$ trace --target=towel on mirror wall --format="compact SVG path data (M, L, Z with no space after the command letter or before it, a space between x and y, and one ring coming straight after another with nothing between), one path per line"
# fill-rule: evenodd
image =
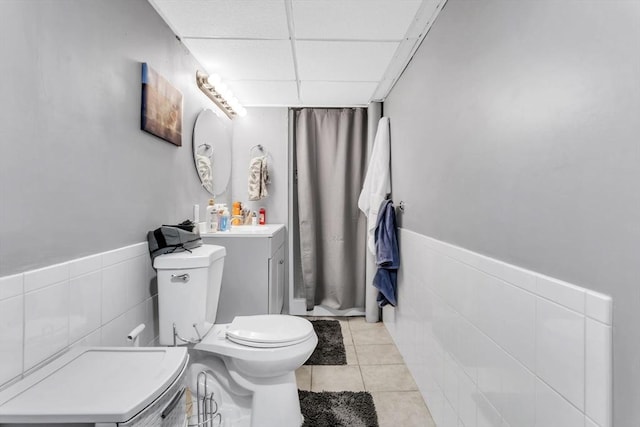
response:
M267 185L269 182L269 178L267 160L266 156L251 158L249 167L248 190L248 197L250 201L262 200L268 196Z
M213 183L212 170L211 159L208 157L203 155L197 154L196 157L196 165L199 176L201 180L202 185L205 189L211 193L213 193Z
M375 231L376 260L376 264L378 268L373 279L373 286L377 288L379 292L376 301L380 307L390 304L395 307L397 304L397 273L400 265L399 248L397 238L397 228L395 212L395 208L391 200L384 200L379 208Z

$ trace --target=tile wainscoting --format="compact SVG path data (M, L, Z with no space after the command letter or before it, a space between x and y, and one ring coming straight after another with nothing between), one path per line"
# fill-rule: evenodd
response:
M612 427L612 302L610 297L475 253L408 230L399 229L401 264L398 282L398 308L384 307L383 320L412 373L437 425L441 427Z
M145 242L35 270L0 278L0 386L13 381L50 358L75 345L128 346L127 334L140 323L145 323L146 327L139 337L140 346L153 344L157 336L157 288L146 241Z

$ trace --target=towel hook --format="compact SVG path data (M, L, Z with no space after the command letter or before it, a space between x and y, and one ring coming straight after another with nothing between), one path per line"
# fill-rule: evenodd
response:
M213 148L210 144L204 143L198 146L196 152L197 150L197 154L201 154L206 156L210 158L212 156L213 152ZM209 151L210 149L210 154L206 154L208 150Z
M266 153L264 147L260 144L258 144L251 147L250 152L250 156L254 155L253 154L253 150L255 149L257 149L263 154L261 155L266 155Z

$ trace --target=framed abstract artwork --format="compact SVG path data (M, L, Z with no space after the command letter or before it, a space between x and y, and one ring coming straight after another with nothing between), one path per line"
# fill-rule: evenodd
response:
M178 146L182 146L182 128L183 96L181 92L173 86L163 77L159 74L146 63L142 63L142 91L141 114L141 129L149 133Z

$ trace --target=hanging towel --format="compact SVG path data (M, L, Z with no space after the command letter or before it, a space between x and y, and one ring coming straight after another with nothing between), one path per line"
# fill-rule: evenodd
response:
M269 181L267 158L266 156L260 156L251 159L249 167L248 190L248 196L250 201L262 200L268 196L267 185Z
M397 274L400 263L398 242L397 242L395 209L392 200L384 200L379 208L379 214L377 218L375 232L376 262L378 269L373 280L373 286L377 288L379 292L376 300L380 308L390 303L394 308L397 304L396 294L397 286Z
M211 161L209 157L203 155L197 154L196 157L196 164L198 173L201 180L202 186L211 193L213 193L213 185L212 168Z
M358 200L358 207L367 217L367 246L370 251L375 257L376 253L375 240L374 236L375 232L379 209L382 203L391 191L390 170L390 148L389 117L382 117L379 122L362 190Z

